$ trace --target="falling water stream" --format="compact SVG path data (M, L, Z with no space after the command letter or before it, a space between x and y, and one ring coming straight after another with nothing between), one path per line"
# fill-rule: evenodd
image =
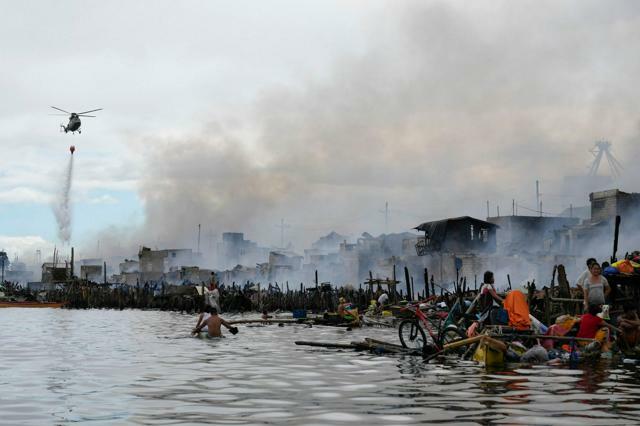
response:
M58 229L58 238L64 243L69 243L71 236L71 219L70 200L73 171L73 156L72 152L69 156L69 161L64 173L61 187L59 193L52 206Z

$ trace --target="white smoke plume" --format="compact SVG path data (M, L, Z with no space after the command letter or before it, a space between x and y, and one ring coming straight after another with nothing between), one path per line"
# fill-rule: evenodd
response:
M61 188L59 194L52 207L58 228L58 238L64 243L68 243L71 238L71 211L70 200L73 171L73 154L70 154L68 164L64 174Z
M329 231L357 237L361 231L384 232L384 216L379 212L387 200L392 210L390 232L406 231L424 221L469 214L483 219L486 199L491 201L493 216L497 205L508 211L513 199L525 206L535 205L535 180L543 182L544 209L557 214L573 201L559 187L565 175L585 175L593 140L605 137L615 142L616 154L625 165L637 158L640 84L640 60L636 54L640 37L640 7L637 2L548 2L541 8L538 2L489 2L468 7L466 3L432 1L424 2L395 2L388 14L371 23L364 53L337 58L330 73L300 76L296 84L264 90L246 112L230 110L226 116L213 116L197 130L172 136L162 132L135 139L142 154L139 194L145 206L146 223L139 234L127 233L132 241L162 247L195 247L198 223L203 225L203 247L210 232L218 237L224 231L239 231L265 245L278 243L280 218L290 224L284 239L293 241L298 251ZM638 170L628 167L621 190L637 191ZM587 206L588 193L574 194Z

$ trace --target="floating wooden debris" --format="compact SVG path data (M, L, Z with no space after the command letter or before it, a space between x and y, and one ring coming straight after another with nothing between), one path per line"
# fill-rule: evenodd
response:
M325 342L297 341L295 343L296 345L328 348L341 349L350 349L358 351L367 350L371 352L380 354L385 353L389 353L416 356L422 356L422 351L413 349L405 348L399 345L387 342L367 338L361 342L352 342L348 344L343 343Z

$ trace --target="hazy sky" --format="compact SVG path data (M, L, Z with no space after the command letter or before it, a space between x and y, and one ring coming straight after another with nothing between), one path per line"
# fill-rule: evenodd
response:
M640 3L616 1L291 1L3 2L0 25L0 248L30 256L37 247L49 251L58 238L51 205L59 191L71 144L77 146L72 194L72 241L82 255L95 256L97 243L133 252L138 245L194 247L198 222L208 237L231 229L266 246L280 242L279 220L287 221L286 237L299 249L332 229L354 237L364 231L384 233L384 203L388 200L391 211L389 231L406 231L423 221L461 215L486 216L486 199L509 214L512 200L534 208L536 178L541 181L545 211L557 213L572 203L587 203L587 194L567 194L561 184L564 175L586 174L592 143L602 137L613 141L615 154L626 167L620 188L638 192L637 149L640 132ZM96 118L84 119L82 135L58 133L63 117L48 116L50 104L74 111L103 107Z

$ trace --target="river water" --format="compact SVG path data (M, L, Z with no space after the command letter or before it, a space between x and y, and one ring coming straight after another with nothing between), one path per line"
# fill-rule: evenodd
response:
M296 346L294 340L347 342L369 337L397 342L396 331L371 328L356 330L296 325L253 327L241 326L238 335L216 340L188 337L196 318L185 314L149 311L70 310L50 309L0 309L0 424L121 424L330 425L400 425L441 423L470 424L637 424L640 412L640 374L634 365L601 363L579 369L560 367L522 367L490 372L471 363L424 364L421 359Z

